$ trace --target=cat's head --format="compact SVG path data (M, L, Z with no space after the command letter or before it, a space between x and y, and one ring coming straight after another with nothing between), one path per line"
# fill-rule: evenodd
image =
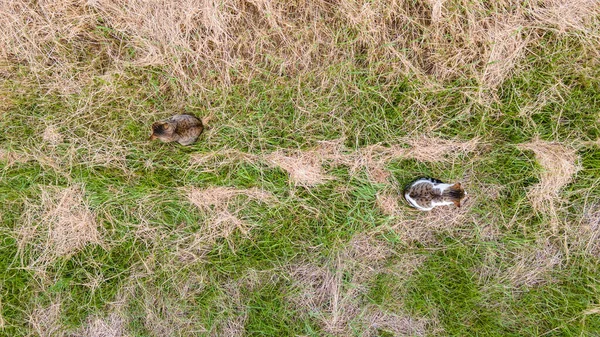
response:
M170 123L161 121L160 122L156 122L152 124L152 134L149 139L149 140L153 140L158 138L171 136L174 130L174 125Z
M444 197L448 200L453 202L457 207L461 207L461 200L465 198L466 194L465 190L462 187L460 183L456 183L456 184L449 186L443 193Z

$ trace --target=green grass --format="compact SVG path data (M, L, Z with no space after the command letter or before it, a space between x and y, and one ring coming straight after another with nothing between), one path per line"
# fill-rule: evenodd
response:
M60 302L60 331L74 331L88 325L91 318L117 311L127 320L123 328L132 336L159 336L156 325L177 336L220 334L229 320L239 316L247 336L328 335L322 320L330 316L333 297L316 313L293 304L299 281L289 275L289 267L301 263L335 265L335 259L356 235L373 232L393 253L383 261L371 261L379 272L356 279L365 271L344 265L341 295L358 286L361 290L353 301L362 308L375 307L382 312L428 319L428 334L455 336L586 336L600 332L600 315L585 312L600 305L599 259L576 244L584 210L600 202L600 153L597 146L579 145L600 137L598 110L600 68L575 39L550 34L526 56L525 67L503 82L492 104L483 104L472 95L473 79L460 78L433 89L408 74L389 83L374 69L355 63L332 64L327 73L340 81L321 88L318 76L290 77L274 75L263 63L264 75L247 82L182 97L169 72L159 67L129 67L109 80L97 78L80 92L66 95L44 92L24 68L0 88L11 104L0 118L0 148L30 156L27 162L0 161L0 314L4 321L0 336L26 336L34 332L29 318L34 309ZM462 224L434 231L435 240L406 240L396 231L398 221L423 218L404 206L401 218L387 215L377 208L377 194L391 187L370 181L364 170L352 175L346 166L327 166L327 173L336 178L310 189L293 185L285 171L262 162L230 164L209 171L190 164L192 155L217 152L228 147L259 156L280 149L311 149L320 141L344 138L348 151L375 144L396 145L405 137L423 135L466 140L480 136L482 145L477 151L448 161L426 162L398 157L385 166L399 187L419 176L431 176L450 181L468 180L478 203L470 208ZM19 252L16 232L24 222L30 204L39 204L45 186L64 187L81 184L86 192L84 196L100 227L104 245L91 244L71 256L50 260L42 273L28 268L28 260L39 252L29 246ZM527 199L527 189L539 182L539 168L532 153L518 149L516 145L537 138L577 146L582 169L561 194L569 202L559 211L563 227L552 233L545 216L535 214ZM234 201L232 205L252 228L247 236L239 232L207 243L197 260L184 259L181 250L193 251L194 235L202 235L210 212L200 211L185 199L184 188L205 187L263 188L278 199L272 203ZM477 271L485 267L508 273L515 254L534 247L546 238L563 252L561 267L549 271L546 282L531 286L517 286L499 277L481 278ZM182 111L217 116L199 142L189 147L146 141L151 121ZM401 278L385 267L413 253L425 259L411 274ZM48 124L55 124L66 139L56 146L45 144L41 136ZM549 90L555 90L548 101L528 116L519 112ZM347 321L358 337L365 328L359 315ZM480 234L487 225L498 231L491 237ZM109 161L95 158L99 150L108 153ZM394 335L385 327L379 330L380 336ZM115 95L97 94L110 87ZM102 281L96 286L89 286L94 277ZM149 323L148 311L159 317Z

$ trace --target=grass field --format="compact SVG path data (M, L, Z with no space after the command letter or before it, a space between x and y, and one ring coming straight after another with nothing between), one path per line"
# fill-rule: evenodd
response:
M70 0L25 0L0 2L0 336L594 336L600 334L600 5L597 0L335 0ZM400 196L404 185L421 175L463 184L469 195L463 207L421 212L409 208ZM148 141L151 123L183 111L201 116L209 126L197 143L189 147Z

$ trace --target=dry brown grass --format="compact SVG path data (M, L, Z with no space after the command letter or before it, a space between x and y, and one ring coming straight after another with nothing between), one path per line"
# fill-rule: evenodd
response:
M50 186L41 187L42 192L40 201L29 201L21 221L21 225L17 228L16 235L21 256L29 251L30 261L25 264L31 267L42 266L58 257L70 256L80 250L88 244L102 244L101 234L98 228L95 217L84 198L84 189L80 186L73 186L66 188Z
M396 336L427 336L429 331L428 326L431 323L427 320L422 318L417 319L412 317L385 313L375 309L371 314L365 317L364 324L367 330L362 334L368 336L379 336L378 328L392 333Z
M66 94L78 92L92 80L92 75L99 73L89 64L77 60L87 54L91 55L96 54L95 63L101 63L105 52L99 50L104 45L93 32L96 23L95 16L83 2L75 1L43 1L41 2L3 2L0 6L0 10L3 14L0 18L0 23L4 28L0 36L2 47L0 51L0 59L6 60L12 64L27 65L40 83L50 90Z
M212 217L208 220L209 224L203 234L203 240L211 242L219 238L223 238L228 239L236 230L240 232L244 235L248 235L248 233L252 227L252 225L233 214L228 211L222 211ZM233 247L232 241L228 240L228 243Z
M302 308L311 312L316 312L321 310L326 305L330 295L334 290L335 284L335 280L334 276L328 268L306 263L307 264L298 264L290 267L289 273L291 277L297 285L300 290L298 294L293 296L291 300L297 307Z
M90 317L84 327L73 332L69 332L60 322L61 308L60 302L55 302L46 307L36 307L29 316L28 322L36 336L45 337L58 337L63 336L76 337L126 337L125 320L116 313L112 313L105 318L95 317Z
M373 235L360 233L353 236L346 248L343 255L346 262L352 261L370 265L369 267L375 267L376 263L386 259L393 255L393 252L387 243L378 239Z
M157 280L157 269L163 272L167 270L158 263L160 258L153 253L144 260L137 263L131 267L129 277L125 281L106 310L108 314L103 318L93 316L88 318L88 324L81 329L81 336L87 336L87 332L92 332L105 333L109 336L115 334L120 337L135 336L128 332L129 324L134 321L138 324L142 324L150 336L189 336L201 334L206 334L207 330L197 319L192 312L196 309L195 298L200 297L207 283L205 273L188 272L184 277L176 277L173 273L173 278L167 281L169 286L165 287L164 280ZM129 314L129 307L134 302L142 307L136 311L135 318ZM177 270L181 271L183 267L179 265Z
M123 140L118 135L107 137L91 129L86 131L85 137L73 137L69 139L70 143L66 154L56 151L46 151L34 152L35 159L42 163L45 160L50 160L60 167L71 167L77 165L99 166L115 168L128 175L133 174L127 164L126 156L130 153L129 147L125 145ZM52 168L60 172L60 169Z
M534 152L536 160L543 168L540 174L540 182L532 187L527 193L528 197L531 202L534 209L542 214L547 214L551 216L553 229L556 229L558 216L558 211L557 207L561 200L560 193L563 187L570 183L575 175L581 169L578 163L579 159L575 149L571 148L559 143L543 141L538 139L526 144L521 144L520 148L524 150L530 150Z
M440 4L433 0L432 25L427 28L431 29L432 38L426 43L433 46L430 61L435 74L444 78L452 78L458 76L478 78L483 90L495 90L511 72L518 71L520 61L527 51L528 46L534 45L541 38L543 30L554 30L558 27L561 33L575 32L580 33L590 33L594 24L592 20L599 13L600 7L597 1L590 0L574 1L549 0L532 2L521 6L515 6L509 1L496 1L492 4L481 1L444 1ZM452 36L453 40L444 40L446 36ZM466 12L460 13L459 8L466 8Z
M15 94L13 89L5 89L4 86L0 85L0 118L5 119L7 112L11 110L15 105L15 101L13 97ZM12 69L8 63L0 58L0 78L7 80L11 77L12 73Z
M338 140L320 143L315 149L297 153L294 157L286 157L286 160L274 163L290 173L291 180L304 179L312 185L324 182L331 178L323 172L322 166L326 163L334 165L344 165L350 167L351 173L355 173L364 168L369 178L376 183L387 183L390 175L385 166L389 161L400 158L414 158L421 161L445 161L447 155L455 155L459 152L465 153L474 150L478 140L470 141L466 144L459 142L428 138L422 138L420 142L410 139L405 141L412 146L409 150L399 145L387 147L379 145L368 146L353 152L343 146L343 140Z
M126 323L124 319L115 313L111 313L111 314L104 318L96 317L90 317L85 327L72 336L91 337L127 337L125 326Z
M245 297L242 286L236 281L227 280L221 283L207 277L207 273L203 271L199 273L193 272L185 267L187 271L185 277L175 277L168 281L169 287L164 287L164 280L157 280L153 269L146 270L146 266L138 265L117 296L116 311L132 301L142 301L141 321L152 336L245 336L244 324L247 318L247 309L242 302ZM214 287L216 282L222 291L213 302L215 313L215 321L205 325L199 321L195 313L198 312L197 299L206 295L207 286ZM126 323L121 326L126 330L127 322L112 314L104 320L104 324L114 324L113 327L119 327L119 323ZM152 258L143 263L152 266L157 261Z
M600 205L589 206L584 212L583 217L578 229L574 235L576 236L576 241L581 248L587 253L596 256L600 256Z
M158 289L156 289L151 286L146 286L143 295L143 304L144 312L139 314L144 314L144 327L154 336L168 336L187 335L206 332L205 328L196 324L191 316L186 311L186 307L189 305L186 298L176 297L172 297L164 294Z
M387 147L379 145L368 146L360 149L348 155L342 160L337 161L350 166L351 171L355 172L360 168L365 168L368 175L371 180L377 183L389 183L389 173L385 167L388 162L397 159L414 159L424 162L442 162L454 160L459 156L466 155L476 150L480 143L479 139L475 138L465 142L458 140L451 140L432 137L422 136L418 138L411 137L403 139L402 142L410 147L405 147L401 144L394 145Z
M246 189L238 189L226 187L213 187L205 189L190 188L185 190L189 201L200 209L207 216L203 223L203 227L201 231L181 239L178 247L180 247L180 257L184 260L196 260L202 257L207 252L217 239L222 238L226 239L233 249L233 242L229 239L230 235L236 231L240 231L243 235L247 235L253 225L242 218L239 214L244 207L244 203L234 203L242 196L247 197L246 201L253 200L272 204L278 201L271 193L256 188Z
M28 322L31 328L36 335L42 337L57 337L64 336L64 329L60 323L61 306L60 301L51 304L46 307L37 307L31 312L28 318Z
M278 167L287 172L292 182L297 186L311 187L326 182L334 178L325 172L324 165L343 165L349 167L351 174L355 174L364 168L368 176L374 183L389 183L390 172L384 167L392 160L404 158L427 162L442 162L454 160L460 156L464 156L476 151L481 142L477 137L468 141L452 140L423 136L419 138L405 138L401 144L389 146L376 145L368 146L352 151L344 146L344 139L318 142L317 146L308 150L279 150L263 156L255 155L234 150L228 150L212 153L192 156L191 163L195 167L200 167L206 170L213 170L221 166L242 163L256 164L263 161L272 166Z
M3 307L4 309L1 299L0 301L0 329L4 329L6 325L4 314L2 314Z
M47 126L43 133L42 138L44 141L52 145L56 145L62 142L63 138L63 137L59 132L56 126L52 125L48 125L50 126Z
M540 112L542 108L551 103L562 103L565 101L563 96L565 93L568 94L570 88L568 88L563 82L559 82L554 85L546 89L537 95L536 99L530 103L520 109L519 114L520 117L527 117L526 121L533 124L535 123L530 117L535 114Z
M531 13L538 23L558 29L559 32L564 33L571 31L583 32L587 34L598 34L592 28L595 23L593 21L597 16L600 9L598 1L592 0L574 0L570 1L556 0L545 0L543 5L532 9ZM596 35L595 38L599 37Z
M487 39L492 42L490 49L486 55L487 59L480 76L480 80L484 89L495 88L502 84L507 77L524 55L527 46L531 40L531 33L523 33L522 28L526 23L522 15L499 15L491 26L487 32Z
M33 160L45 168L52 170L62 175L71 182L72 178L69 171L75 166L82 165L90 167L97 166L116 168L128 175L133 174L126 162L126 156L130 153L131 149L119 135L115 134L110 135L102 134L96 129L86 124L78 124L79 119L94 118L91 106L87 106L81 116L74 116L56 124L51 124L38 129L40 144L35 146L26 148L22 153L0 149L0 160L7 161L8 166ZM113 129L113 133L118 132ZM58 131L64 128L64 131Z
M227 187L209 187L211 188L203 189L191 188L187 190L187 197L190 202L199 208L206 211L213 209L219 210L226 209L237 197L242 196L255 200L263 202L273 202L276 200L272 194L263 190L257 188L243 189L238 189Z
M433 137L419 137L421 138L407 139L407 143L411 145L411 146L406 155L408 158L412 158L424 162L430 162L447 161L458 156L467 154L475 151L480 142L479 138L474 138L468 141L464 142L456 140L450 140Z
M280 151L271 154L266 157L267 162L271 164L279 167L288 173L291 180L298 186L310 187L319 184L321 184L333 178L325 174L321 165L324 158L320 158L319 156L312 153L306 154L301 153L289 156Z
M347 335L350 322L357 317L360 312L360 308L358 303L362 288L356 287L345 289L342 279L344 268L339 255L330 267L333 269L331 273L323 275L330 277L322 279L327 283L318 286L314 291L320 290L328 291L319 294L321 298L325 298L325 305L317 312L321 315L320 320L324 330L335 335Z
M394 333L420 336L425 334L428 329L427 325L431 322L423 318L414 318L409 316L385 312L379 309L364 304L362 298L369 289L353 278L350 285L344 286L340 278L341 274L337 272L333 274L321 268L313 266L302 266L293 271L292 276L296 281L297 287L303 289L299 297L293 299L297 307L318 317L325 331L336 336L347 336L352 334L353 328L359 327L365 336L375 335L377 329L383 329Z
M393 145L389 147L378 145L372 145L359 149L349 156L347 160L347 165L349 165L351 172L358 172L359 169L365 169L369 178L375 182L380 183L386 183L390 173L385 169L386 164L391 160L404 157L407 153L407 149L399 145Z
M7 167L10 167L15 164L20 163L24 163L28 161L29 159L27 155L3 149L0 149L0 161L2 161L6 163Z
M209 336L225 336L240 337L246 335L245 325L248 318L248 309L243 302L244 297L242 286L239 282L232 282L230 281L223 285L224 291L224 295L222 303L222 309L232 312L231 314L227 315L225 319L214 327Z
M328 76L327 64L359 64L389 79L410 74L431 85L460 77L479 79L482 90L494 90L510 73L519 69L519 64L530 45L535 45L544 31L551 30L563 34L583 34L589 39L598 39L595 18L600 10L596 0L542 0L516 6L513 1L502 0L491 3L484 1L446 0L341 1L335 4L325 0L297 1L245 1L241 0L211 1L194 0L157 2L110 0L72 1L47 0L40 2L5 2L0 5L0 24L4 28L0 36L0 59L11 64L27 65L35 75L38 82L48 89L66 94L80 91L96 77L121 73L128 67L162 67L175 79L183 97L191 93L229 85L237 81L244 82L266 69L276 75L299 76L309 73L315 75L325 89L339 81ZM339 36L339 26L354 31L356 36ZM106 31L96 30L97 26L107 27ZM92 62L81 62L85 57Z
M400 208L399 204L403 198L401 194L389 192L379 192L376 196L376 201L377 205L385 215L394 215Z
M173 256L176 259L172 260L173 265L189 264L194 264L205 261L205 256L212 250L216 238L224 237L235 231L235 224L226 224L228 227L220 231L220 228L213 226L212 232L207 236L201 234L187 235L172 243L174 250ZM242 225L247 227L247 223ZM224 234L220 233L227 232Z
M551 273L560 274L561 269L565 266L566 261L566 257L559 247L546 238L539 238L536 242L523 246L511 251L506 246L506 249L495 251L488 251L485 257L485 262L475 271L479 276L479 281L487 287L499 284L516 292L520 292L528 288L544 285L555 281Z
M503 281L507 281L515 287L522 287L520 286L530 287L543 284L551 281L548 274L551 272L559 270L563 262L563 255L557 247L549 242L545 241L540 243L536 249L529 249L520 253L513 259L512 266L499 277Z
M247 315L242 314L242 315L235 316L226 321L223 326L222 331L218 334L214 334L210 336L224 336L239 337L246 336L245 326L247 319Z
M415 318L407 315L382 311L381 309L367 305L365 301L365 296L369 291L368 285L378 273L392 273L405 279L422 263L423 259L410 256L404 256L391 267L386 267L386 260L394 254L388 244L369 234L356 234L344 250L320 267L312 263L297 264L290 267L289 274L297 291L290 299L294 306L302 311L318 317L322 327L327 332L336 336L347 336L353 334L354 329L359 328L364 336L374 336L379 328L400 335L409 335L418 336L425 335L433 326L433 322L422 318Z
M460 208L448 207L439 207L427 212L421 212L411 211L412 214L404 212L398 213L397 220L392 227L403 241L408 242L432 243L436 241L436 234L445 231L451 231L463 227L468 224L478 222L470 213L471 206L468 204Z

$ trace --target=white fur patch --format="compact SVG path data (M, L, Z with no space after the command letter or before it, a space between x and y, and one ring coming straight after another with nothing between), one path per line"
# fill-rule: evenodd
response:
M439 201L441 202L432 201L432 208L435 207L440 206L453 205L454 203L455 202L449 201Z
M452 184L440 183L436 184L433 184L434 188L438 190L441 194L442 193L448 188L451 186L453 186Z

